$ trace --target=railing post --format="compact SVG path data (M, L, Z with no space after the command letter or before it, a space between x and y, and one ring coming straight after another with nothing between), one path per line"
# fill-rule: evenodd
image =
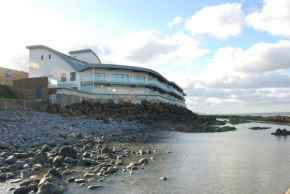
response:
M93 81L92 82L93 92L94 94L94 66L93 68Z

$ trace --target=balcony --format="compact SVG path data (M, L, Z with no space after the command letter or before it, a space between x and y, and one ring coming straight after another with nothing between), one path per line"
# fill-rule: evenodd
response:
M114 78L109 77L89 76L83 76L81 79L81 85L92 85L93 83L106 84L120 84L131 85L148 86L156 87L164 91L165 92L173 93L178 95L183 98L183 94L175 89L175 88L169 86L169 87L164 84L156 79L146 79L126 78L120 78L112 77Z
M54 79L50 78L48 78L48 87L51 88L66 88L73 89L77 90L78 88L78 86L77 85L66 82L62 82L59 80Z

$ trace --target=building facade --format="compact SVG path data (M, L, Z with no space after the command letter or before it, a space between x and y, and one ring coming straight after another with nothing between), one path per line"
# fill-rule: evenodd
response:
M48 87L55 88L62 88L56 92L59 93L99 99L109 99L130 100L135 103L139 103L143 100L148 100L154 102L160 101L179 105L180 106L185 106L184 92L177 84L168 80L157 72L150 69L130 66L111 64L103 64L95 53L90 49L74 51L69 52L70 55L66 55L43 45L36 45L34 46L28 46L29 51L29 78L44 77L48 77Z

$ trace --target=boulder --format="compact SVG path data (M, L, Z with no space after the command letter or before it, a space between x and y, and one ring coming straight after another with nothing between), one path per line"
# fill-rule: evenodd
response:
M20 169L18 165L12 164L14 165L9 165L7 168L8 171L16 171Z
M6 163L9 164L13 164L17 161L17 157L14 155L9 156L6 160Z
M42 151L46 152L51 151L51 147L49 145L45 145L42 147Z
M44 151L41 151L37 152L34 156L34 163L46 163L48 158L47 157L46 153Z
M29 187L25 186L22 186L22 187L15 189L13 193L16 194L26 194L30 192L31 191Z
M30 171L26 170L22 170L20 173L20 177L23 179L25 179L29 177L30 177L31 174Z
M109 147L106 146L101 149L101 153L102 155L108 153L112 152L111 151L109 148Z
M59 194L61 193L61 189L59 185L48 182L44 183L38 188L37 194Z
M73 148L72 148L69 146L63 146L60 150L60 155L64 157L65 159L65 157L76 158L77 156L77 151Z
M139 163L142 164L148 164L150 162L145 158L143 158L139 160Z
M79 131L76 135L77 138L82 139L84 138L83 134L80 132Z
M0 142L0 149L7 149L11 146L9 144L4 142Z
M275 135L281 135L282 134L282 130L279 128L278 128L275 133Z
M67 163L75 163L75 159L74 159L70 157L66 157L64 161Z
M61 193L65 191L67 187L67 183L66 183L63 181L58 177L52 174L46 174L41 180L38 185L38 194L56 194Z
M60 180L62 177L61 172L55 169L50 169L47 174L50 174L55 176L59 178Z
M63 156L57 155L59 156L54 157L53 162L55 165L62 165L64 161L64 160Z
M29 154L27 153L15 153L16 157L19 159L28 158L29 156Z

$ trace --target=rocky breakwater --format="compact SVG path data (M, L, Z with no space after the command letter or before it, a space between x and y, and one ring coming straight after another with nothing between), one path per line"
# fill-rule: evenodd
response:
M147 101L144 101L140 104L134 104L130 102L121 102L118 104L116 104L112 101L108 103L92 102L88 101L84 101L81 103L76 103L65 107L61 107L57 104L54 105L48 108L47 112L52 113L58 113L65 117L71 116L74 117L89 118L93 120L102 120L106 122L113 121L125 121L123 120L129 121L136 120L145 125L160 129L169 130L181 131L188 132L214 132L216 131L213 127L216 121L216 117L210 116L201 116L194 113L190 110L186 108L166 103L151 103Z
M19 150L13 151L8 143L0 142L0 148L1 152L0 156L1 172L0 176L2 181L10 179L10 183L15 183L20 182L18 187L11 187L8 191L14 191L15 194L22 194L34 191L40 194L56 194L63 193L67 188L68 183L74 182L78 184L86 185L88 189L97 189L101 187L101 182L105 181L105 177L115 175L119 172L133 174L133 171L144 168L149 162L149 155L157 153L150 150L145 150L133 151L128 148L119 147L116 143L109 143L109 140L103 136L85 135L79 132L67 134L61 136L66 136L66 141L62 143L67 145L58 146L57 144L33 145L30 149L23 152ZM44 175L42 179L30 175L44 167L51 169ZM82 166L84 170L78 172L74 170L74 166ZM122 158L132 158L130 162L125 162ZM137 157L129 157L134 155ZM135 159L139 156L139 159Z
M270 134L273 134L271 135L281 136L285 136L290 135L290 131L287 131L287 129L283 129L283 130L279 128L274 132Z

